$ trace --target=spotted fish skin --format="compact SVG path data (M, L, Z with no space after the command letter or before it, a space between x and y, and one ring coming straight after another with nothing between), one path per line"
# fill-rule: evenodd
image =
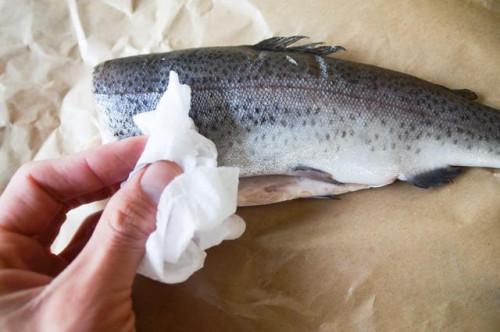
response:
M450 166L500 167L500 112L471 100L472 92L456 91L401 73L369 65L357 63L325 56L341 47L318 46L314 44L298 47L289 46L301 37L282 37L266 40L256 45L191 49L111 60L97 66L94 72L94 93L98 103L105 112L108 125L115 136L122 138L140 134L131 119L134 114L153 110L168 84L169 71L174 70L179 74L180 81L192 87L192 107L190 114L201 133L215 142L219 151L219 164L240 167L242 176L280 174L292 174L297 167L308 167L328 174L338 182L368 185L372 187L385 185L397 179L411 182L415 179L432 179L436 176L421 176L437 170L445 170ZM419 183L424 188L433 183Z

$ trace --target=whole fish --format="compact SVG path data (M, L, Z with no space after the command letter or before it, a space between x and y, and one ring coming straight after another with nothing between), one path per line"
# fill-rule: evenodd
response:
M153 110L166 88L170 70L177 71L181 82L192 86L192 102L190 114L201 133L216 143L219 164L239 167L241 171L239 205L265 204L301 197L326 197L364 188L384 186L398 179L425 188L447 183L459 174L462 167L500 167L500 112L474 101L477 97L471 90L453 90L401 73L369 65L328 57L328 55L344 49L340 46L325 46L320 43L292 46L304 36L269 38L255 45L188 49L159 54L143 55L107 61L96 67L94 73L94 93L97 101L105 113L108 126L116 137L123 138L140 134L132 120L132 115Z

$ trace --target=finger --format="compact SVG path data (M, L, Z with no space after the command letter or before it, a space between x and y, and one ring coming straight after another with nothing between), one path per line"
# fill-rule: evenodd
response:
M90 202L94 202L106 199L110 197L119 190L120 186L124 179L119 182L111 185L105 188L99 190L95 192L84 195L66 203L69 209L72 209L84 204L86 204Z
M35 236L35 239L39 241L43 245L49 249L55 239L59 233L60 229L62 225L66 219L66 211L62 211L60 214L53 219L52 223L48 224L46 230L38 235ZM99 201L105 199L109 197L116 192L119 188L120 184L115 185L110 187L88 195L87 199L92 202ZM81 203L77 203L73 206L68 207L71 209L87 202L82 201Z
M51 276L55 276L68 265L60 258L50 252L38 242L29 237L12 232L4 231L0 231L0 269L10 269L29 270L34 272Z
M2 269L0 272L0 295L12 292L30 288L42 286L47 284L53 279L50 276L30 271L25 270L9 269Z
M150 165L146 170L139 173L113 196L107 205L92 237L82 251L65 272L81 275L82 280L92 281L92 287L99 289L105 288L122 289L130 288L138 267L144 254L146 241L149 235L156 227L156 207L163 189L174 177L181 173L180 168L174 163L162 161Z
M74 259L81 251L87 243L93 233L96 225L101 216L103 211L99 211L92 214L86 218L84 222L80 226L70 242L66 247L59 255L62 259L69 263L73 261Z
M20 234L19 235L32 239L36 241L46 248L49 249L54 240L58 234L62 225L66 219L66 211L62 211L56 215L52 220L52 222L48 224L46 230L42 233L33 237L28 236Z
M144 147L145 138L137 137L110 144L82 153L57 160L43 161L30 163L23 167L16 173L0 198L0 227L29 236L36 235L44 232L55 217L67 211L68 207L87 202L94 197L95 193L111 188L125 179L136 163Z

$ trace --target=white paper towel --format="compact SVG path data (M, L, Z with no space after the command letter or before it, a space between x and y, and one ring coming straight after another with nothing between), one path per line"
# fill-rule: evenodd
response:
M214 143L197 132L193 122L189 116L190 102L190 87L179 82L178 76L173 70L170 74L168 87L154 111L135 115L134 120L139 129L149 137L144 151L131 175L147 165L159 160L168 160L176 162L183 169L183 173L174 179L163 191L159 202L157 216L157 227L147 240L145 256L137 272L153 279L167 283L182 282L203 266L206 255L205 250L220 243L224 240L238 238L245 231L245 223L240 217L234 214L237 206L237 194L239 169L230 167L217 167L217 152Z

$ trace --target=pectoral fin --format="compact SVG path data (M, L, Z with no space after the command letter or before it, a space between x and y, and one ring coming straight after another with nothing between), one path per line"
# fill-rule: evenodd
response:
M339 182L334 179L330 173L314 168L306 166L300 165L295 167L294 167L292 171L291 170L290 175L295 176L299 176L317 180L320 181L326 182L338 185L343 185L343 183Z
M366 185L354 184L339 184L301 176L277 175L271 175L267 176L260 176L240 178L238 197L238 206L242 206L265 205L299 198L330 197L352 191L368 188Z

